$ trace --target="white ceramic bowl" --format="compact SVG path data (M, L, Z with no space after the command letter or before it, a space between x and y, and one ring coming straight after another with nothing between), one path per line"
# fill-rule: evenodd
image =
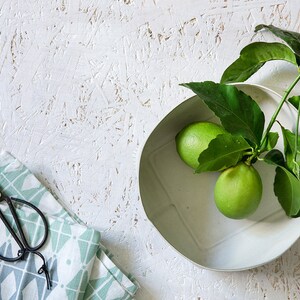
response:
M267 263L279 256L285 251L298 239L300 231L300 218L294 219L288 218L280 206L273 190L275 168L262 162L257 162L255 165L262 177L264 190L261 203L257 211L247 219L241 220L234 220L224 217L215 207L213 195L214 184L219 173L210 173L196 174L180 160L175 147L175 135L186 125L194 121L208 121L218 122L214 115L198 97L194 97L185 101L170 112L157 126L150 135L142 150L139 165L139 185L142 202L146 213L149 219L165 239L179 252L196 264L209 269L221 271L232 271L249 269ZM280 98L278 94L262 86L245 84L236 84L238 88L250 95L258 102L265 114L267 124L277 105ZM294 125L296 112L285 104L278 118L283 125L291 130ZM280 132L279 126L275 124L273 130ZM282 148L282 140L279 141L278 148Z

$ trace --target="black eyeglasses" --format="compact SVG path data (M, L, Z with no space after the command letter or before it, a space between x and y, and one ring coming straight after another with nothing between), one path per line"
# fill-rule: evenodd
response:
M17 252L17 257L5 257L0 254L0 260L10 262L14 262L25 259L27 254L31 253L37 255L42 259L43 263L37 273L40 274L44 273L46 278L47 284L47 289L50 289L52 285L49 273L44 256L38 251L45 243L48 237L48 224L46 219L42 212L35 206L27 201L16 198L10 197L6 197L0 194L0 202L4 201L7 203L13 218L14 222L16 226L16 232L12 227L0 209L0 217L6 227L20 248ZM12 202L14 201L30 207L41 217L44 227L44 235L38 245L33 247L29 245L21 226L19 219L17 215L16 210Z

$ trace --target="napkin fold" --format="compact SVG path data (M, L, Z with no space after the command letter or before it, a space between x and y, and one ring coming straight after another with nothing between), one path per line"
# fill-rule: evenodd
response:
M0 299L71 299L102 299L114 300L132 299L138 288L138 284L132 276L121 271L111 260L112 256L109 252L101 243L101 234L92 228L87 227L77 216L67 211L24 165L10 154L3 151L0 155L0 190L3 195L26 200L40 209L46 217L49 227L49 235L46 244L39 250L45 258L52 282L52 288L48 291L45 275L36 273L43 263L38 256L31 254L24 260L13 263L0 260ZM17 205L16 210L23 229L31 245L37 245L44 235L44 227L41 219L33 209L24 205ZM6 257L15 257L19 248L2 222L0 222L0 254ZM12 221L10 211L5 203L0 203L0 208L8 220Z

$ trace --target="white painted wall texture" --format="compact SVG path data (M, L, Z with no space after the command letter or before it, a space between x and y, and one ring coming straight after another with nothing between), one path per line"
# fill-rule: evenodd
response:
M300 31L300 0L212 0L206 1L184 0L86 0L34 1L0 0L0 93L1 137L3 146L22 161L75 212L89 225L102 231L104 244L112 251L121 265L136 276L141 286L135 299L203 299L208 300L231 299L266 299L270 300L300 299L300 246L299 242L274 262L256 269L235 273L219 273L203 270L177 254L163 239L147 220L139 198L135 154L155 125L162 117L192 93L177 85L182 82L208 80L218 81L223 71L238 55L243 46L254 40L274 41L272 35L265 32L254 35L253 30L258 23L269 23L295 31ZM249 81L262 84L281 92L295 75L295 70L285 63L270 63Z

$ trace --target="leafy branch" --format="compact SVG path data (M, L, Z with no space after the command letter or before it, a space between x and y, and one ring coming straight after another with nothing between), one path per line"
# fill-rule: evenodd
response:
M291 63L296 66L299 73L300 58L300 33L283 30L272 25L260 24L255 28L255 32L264 29L268 30L287 44L258 42L252 43L242 49L239 58L232 63L224 72L219 83L209 82L193 82L182 84L198 95L215 114L219 118L222 125L227 130L228 134L217 136L209 145L207 149L199 157L199 166L195 172L215 171L230 167L241 161L251 164L255 162L263 152L267 152L262 160L277 167L274 182L274 192L287 215L291 217L300 217L300 161L299 157L300 149L299 142L300 96L288 97L300 80L300 73L294 80L284 93L265 130L264 131L265 117L259 106L251 97L240 91L228 83L242 82L248 79L268 62L274 60L281 60ZM287 102L291 103L297 110L296 130L295 134L281 125L281 131L284 143L284 152L274 149L279 137L278 133L271 130L283 106Z
M297 83L299 82L300 78L300 73L293 82L286 91L283 96L271 119L263 136L261 143L261 145L264 144L265 140L266 140L267 136L276 120L277 117L283 105L286 101L289 95Z

